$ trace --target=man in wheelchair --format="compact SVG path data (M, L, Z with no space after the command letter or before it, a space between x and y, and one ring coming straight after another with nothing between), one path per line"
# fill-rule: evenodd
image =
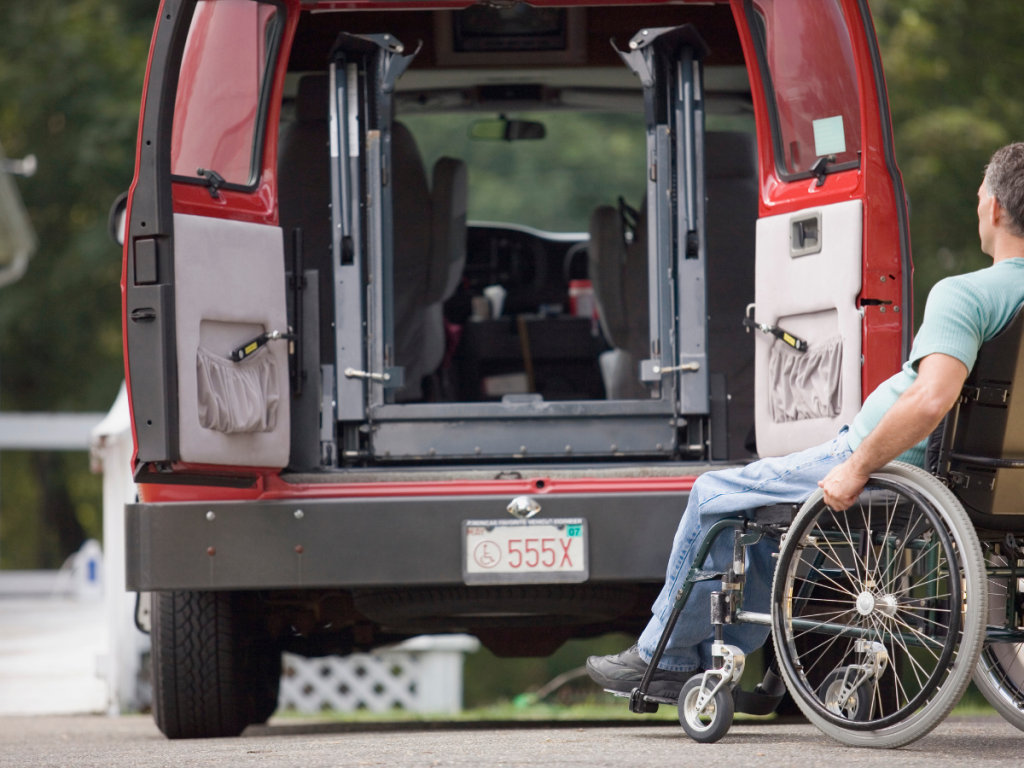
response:
M948 652L938 649L944 631L954 636L959 613L951 610L954 596L925 591L955 570L939 563L931 573L923 570L927 558L943 562L941 555L916 555L908 549L911 537L922 552L947 533L939 523L927 533L924 513L904 513L903 522L871 523L844 511L857 504L871 476L894 459L923 468L928 438L958 400L983 343L998 335L1024 303L1024 142L1000 148L992 157L977 195L981 250L993 258L993 265L977 272L943 279L929 293L923 322L904 368L873 391L852 423L828 443L784 457L762 459L742 467L705 473L696 480L673 542L664 586L652 608L653 616L635 646L615 656L591 657L586 665L593 680L607 690L628 693L638 688L665 630L684 581L695 581L648 685L651 700L678 701L682 687L701 670L712 670L714 636L708 608L715 582L691 578L697 550L714 523L772 505L802 503L818 490L837 529L850 535L831 538L820 533L805 540L822 551L802 565L790 565L794 586L816 577L813 599L819 612L835 629L818 644L834 655L838 637L864 664L847 664L812 686L815 693L838 687L841 696L823 709L823 716L874 721L881 730L890 722L882 695L844 682L855 674L865 677L869 655L877 677L901 644L918 646L900 665L905 680L916 676L922 693L904 692L904 712L918 711L929 687L928 652L949 664ZM779 537L764 536L747 548L741 603L746 611L766 613L770 608ZM723 641L748 653L765 643L770 628L764 623L726 623ZM721 538L713 544L700 568L732 574L739 545ZM878 573L883 550L896 552L888 593L865 578L859 591L850 587L848 574ZM913 577L922 585L916 593L896 588ZM829 614L829 605L847 597L854 603ZM844 537L850 544L850 555L835 554ZM899 704L903 683L895 679L893 698ZM803 652L799 634L794 632L794 655ZM718 648L723 647L722 622L717 623ZM890 644L871 643L870 630ZM784 544L779 568L789 555ZM900 524L906 536L893 533Z

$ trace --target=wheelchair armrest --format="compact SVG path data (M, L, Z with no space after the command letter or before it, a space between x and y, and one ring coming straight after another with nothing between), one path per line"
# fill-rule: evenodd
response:
M1024 468L1024 459L993 458L954 452L950 454L950 458L957 461L974 464L985 467L1003 469L1009 469Z

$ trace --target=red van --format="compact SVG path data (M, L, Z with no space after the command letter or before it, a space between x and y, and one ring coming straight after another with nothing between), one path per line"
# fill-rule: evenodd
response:
M670 544L695 475L713 468L797 450L832 438L877 384L898 370L910 344L910 253L906 200L895 158L881 61L867 0L773 0L480 3L434 0L163 0L154 32L142 103L135 175L127 203L123 277L125 359L132 410L139 501L127 509L128 589L151 593L156 722L168 737L227 736L266 719L276 707L282 649L312 656L369 649L423 632L471 632L499 656L547 655L569 638L641 629L662 581ZM580 125L613 126L638 148L635 172L614 189L594 182L616 158L588 151ZM513 198L535 213L513 221L466 221L473 210L496 210ZM519 176L483 173L478 159L495 164L519 162ZM560 213L581 201L595 201L582 218ZM559 160L523 161L538 146Z

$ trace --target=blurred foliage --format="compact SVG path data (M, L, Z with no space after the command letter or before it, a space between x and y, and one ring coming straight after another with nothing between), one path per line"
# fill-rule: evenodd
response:
M3 509L0 515L0 564L6 569L57 568L84 539L94 538L102 542L102 477L90 473L88 456L83 452L42 453L41 452L4 452L0 468L0 486L3 492Z
M635 638L622 634L608 634L598 638L568 641L557 651L547 658L499 658L482 646L476 653L466 656L464 671L464 704L468 709L485 706L497 701L511 701L520 694L537 690L558 675L584 665L589 655L616 654L635 643ZM587 678L580 678L549 697L545 703L571 703L601 694L601 690Z
M0 126L0 138L11 158L32 152L39 158L39 170L33 178L17 180L41 245L24 279L0 293L0 400L6 410L105 410L114 401L122 376L118 249L107 236L107 213L114 198L131 184L140 96L155 3L114 3L98 0L42 0L30 3L0 3Z
M872 0L871 4L881 46L892 111L897 156L911 203L911 228L914 259L915 316L919 324L928 291L940 278L988 266L992 261L978 250L976 195L990 153L1006 143L1024 139L1024 52L1019 39L1024 27L1024 4L1016 0Z
M16 180L39 239L39 248L22 281L0 291L0 402L5 410L106 410L115 399L122 376L120 308L120 251L107 236L108 210L115 197L131 183L143 75L157 2L150 0L36 0L26 3L3 0L0 8L0 138L10 158L33 153L40 159L35 177ZM4 454L0 477L0 568L58 567L86 536L99 536L100 480L89 475L85 454Z

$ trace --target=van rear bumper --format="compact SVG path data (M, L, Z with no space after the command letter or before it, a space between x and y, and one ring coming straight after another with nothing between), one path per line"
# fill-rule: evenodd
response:
M330 588L462 584L462 521L466 519L508 519L506 496L421 497L177 503L139 503L126 506L126 578L129 591ZM588 520L590 580L604 582L662 582L674 535L688 498L687 492L608 493L535 495L542 508L538 518L582 517Z

